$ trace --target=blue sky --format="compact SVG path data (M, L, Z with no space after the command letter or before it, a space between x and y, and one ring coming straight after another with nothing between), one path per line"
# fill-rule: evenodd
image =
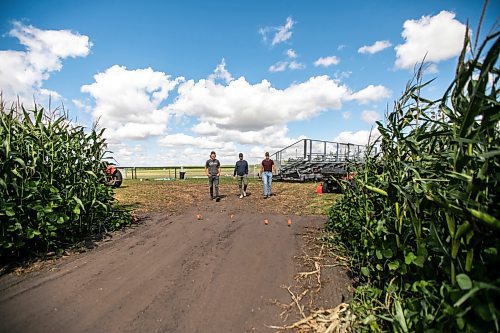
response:
M273 152L302 138L308 138L364 144L375 120L380 119L402 92L407 81L412 78L414 65L427 54L428 68L425 79L437 78L423 93L428 98L439 98L451 81L468 20L475 39L482 6L481 1L191 1L45 1L0 0L0 89L7 104L18 96L25 105L32 106L34 95L38 104L46 105L50 94L53 106L63 104L75 122L88 127L99 118L117 162L123 166L184 165L202 165L213 149L223 163L232 164L241 150L251 163L262 159L265 151ZM484 36L494 25L499 12L499 1L490 1L480 36Z

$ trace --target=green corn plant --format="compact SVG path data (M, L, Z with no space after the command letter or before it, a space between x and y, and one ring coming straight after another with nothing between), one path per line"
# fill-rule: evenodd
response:
M498 56L500 48L499 33L493 33L477 48L470 59L466 59L471 42L466 37L454 80L441 98L434 101L421 97L421 91L429 82L422 83L421 69L409 84L383 123L378 121L381 153L378 157L366 157L366 163L358 173L357 186L346 188L346 193L330 210L327 227L337 235L329 240L341 245L350 253L353 273L358 274L360 286L354 295L353 308L361 319L357 328L362 331L429 332L500 332L500 285L498 249L500 243L499 198L498 194L500 167L500 109L498 99Z
M42 108L27 110L23 106L6 109L4 102L0 102L0 253L1 261L18 260L27 256L42 255L49 251L59 251L81 241L86 237L108 230L113 230L121 227L130 221L130 214L115 207L112 189L103 185L104 169L103 158L106 144L103 135L103 130L99 131L95 126L88 131L81 127L70 122L65 113L47 112Z

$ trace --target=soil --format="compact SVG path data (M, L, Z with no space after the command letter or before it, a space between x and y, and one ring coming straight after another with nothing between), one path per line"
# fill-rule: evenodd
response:
M342 266L326 265L320 276L300 273L314 270L313 260L308 260L309 256L317 257L328 252L316 239L326 220L325 216L289 214L298 207L282 208L279 186L271 198L263 199L256 183L249 188L249 195L241 200L234 185L221 186L222 199L219 203L209 199L207 186L191 185L189 199L167 209L157 206L140 211L140 223L103 241L96 243L94 248L85 252L58 259L40 269L19 274L10 273L0 277L0 332L276 332L268 326L282 326L303 318L291 296L309 288L310 292L303 299L305 312L320 308L332 308L348 297L350 282ZM312 289L311 280L318 283ZM288 226L289 217L293 223Z

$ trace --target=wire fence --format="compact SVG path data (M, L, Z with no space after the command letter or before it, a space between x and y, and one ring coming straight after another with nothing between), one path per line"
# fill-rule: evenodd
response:
M206 178L205 172L205 168L201 166L189 166L185 167L175 166L166 166L164 167L118 167L124 179L145 179L168 180L195 178ZM234 165L230 166L226 165L221 167L221 177L233 177ZM260 171L260 165L257 164L253 165L249 165L249 172L248 176L252 178L257 178Z

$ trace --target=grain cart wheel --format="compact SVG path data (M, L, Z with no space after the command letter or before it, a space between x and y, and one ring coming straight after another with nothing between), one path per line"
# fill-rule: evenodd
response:
M119 188L122 184L123 177L122 176L121 172L117 169L115 173L113 175L114 183L113 187L115 188Z
M123 178L121 173L118 169L113 166L112 168L108 167L105 181L105 185L113 187L113 188L117 188L121 186Z
M326 181L324 181L322 187L322 193L329 193L329 191L328 182Z

